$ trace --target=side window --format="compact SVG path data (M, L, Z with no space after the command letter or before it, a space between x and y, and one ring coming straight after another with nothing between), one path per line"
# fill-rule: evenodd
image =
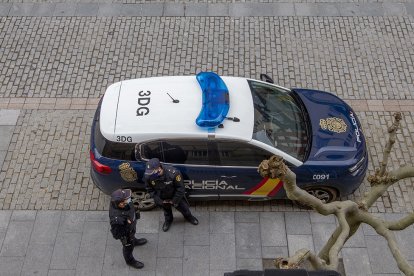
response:
M209 158L207 145L207 141L181 140L170 140L168 141L162 142L162 146L164 158L164 162L171 163L180 164L209 165Z
M269 159L272 154L264 150L248 144L234 141L228 141L224 142L217 142L217 147L222 167L223 166L245 166L258 167L261 162L265 159Z
M153 141L155 142L151 142L143 144L140 146L141 156L144 159L158 158L161 161L163 161L162 151L161 142L157 141Z

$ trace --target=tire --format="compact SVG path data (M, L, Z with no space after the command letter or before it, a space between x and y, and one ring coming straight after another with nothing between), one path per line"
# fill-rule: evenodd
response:
M334 201L337 197L338 194L336 190L332 188L328 187L320 187L314 186L316 187L308 187L304 188L308 193L316 197L325 203L328 203Z
M142 211L147 211L155 208L156 206L154 201L146 191L140 190L133 190L132 193L131 199L133 203L136 208Z

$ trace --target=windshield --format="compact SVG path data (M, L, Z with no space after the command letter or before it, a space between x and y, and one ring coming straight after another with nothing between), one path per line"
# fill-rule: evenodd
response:
M308 145L308 138L306 124L304 118L306 118L301 109L289 91L264 83L248 80L252 93L254 108L254 120L253 139L257 140L272 146L304 162Z

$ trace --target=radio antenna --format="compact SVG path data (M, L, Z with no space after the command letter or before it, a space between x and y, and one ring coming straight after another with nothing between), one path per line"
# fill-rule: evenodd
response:
M178 99L174 99L167 91L167 95L172 99L173 103L179 103L179 100Z

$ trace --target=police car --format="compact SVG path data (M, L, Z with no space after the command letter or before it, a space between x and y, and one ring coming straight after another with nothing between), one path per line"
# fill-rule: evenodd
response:
M236 77L221 77L211 72L203 72L193 76L180 76L145 78L122 81L109 86L98 107L93 120L90 146L91 176L96 186L108 195L117 188L130 188L134 191L133 200L141 210L154 208L154 203L147 193L142 180L147 160L156 157L163 163L174 166L181 171L187 190L189 199L218 200L224 199L265 200L287 197L280 179L262 179L257 171L259 163L273 155L282 156L290 168L296 173L298 185L325 202L329 202L338 197L352 193L362 182L366 172L368 159L365 140L356 114L346 103L331 93L307 89L289 89L275 85L269 76L262 74L259 80Z

